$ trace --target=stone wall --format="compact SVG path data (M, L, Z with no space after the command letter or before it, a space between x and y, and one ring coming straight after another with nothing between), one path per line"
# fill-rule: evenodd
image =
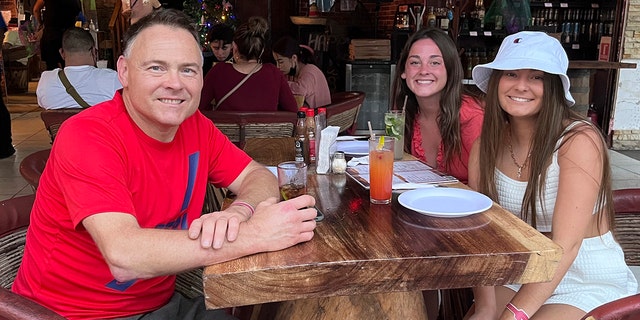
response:
M590 99L590 85L591 71L587 69L571 69L566 73L569 77L571 86L570 85L570 90L571 94L575 101L575 104L572 108L573 110L586 117L588 112Z
M617 150L640 150L640 92L637 91L640 84L640 68L636 66L636 69L622 69L619 73L615 106L612 127L612 149ZM622 56L624 62L628 62L635 63L640 66L640 0L628 0L629 7L624 36L623 51Z

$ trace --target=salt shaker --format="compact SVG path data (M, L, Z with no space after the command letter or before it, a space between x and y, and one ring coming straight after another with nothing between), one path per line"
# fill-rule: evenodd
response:
M344 152L340 151L336 151L333 156L332 165L332 172L335 173L340 174L344 174L346 170L347 164L345 158Z

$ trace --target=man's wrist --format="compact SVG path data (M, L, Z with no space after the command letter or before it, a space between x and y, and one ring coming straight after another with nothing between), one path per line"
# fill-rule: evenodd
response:
M242 201L235 201L228 207L241 207L247 209L248 213L246 216L247 220L251 218L255 212L255 208L250 204L246 202Z

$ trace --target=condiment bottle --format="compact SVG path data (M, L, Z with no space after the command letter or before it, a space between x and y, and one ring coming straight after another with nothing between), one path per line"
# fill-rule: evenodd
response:
M297 114L296 132L295 149L295 161L300 162L306 162L305 151L306 129L305 118L306 116L305 111L298 111Z
M308 153L309 154L308 161L310 165L316 164L316 146L315 131L316 129L314 109L306 109L306 118L305 122L306 128L306 137Z
M346 170L347 166L347 161L346 163L344 152L340 151L336 151L333 156L332 165L332 172L338 174L344 174Z

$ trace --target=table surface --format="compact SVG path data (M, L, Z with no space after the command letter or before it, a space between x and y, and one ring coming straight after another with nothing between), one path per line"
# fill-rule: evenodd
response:
M391 205L372 205L369 201L369 193L346 175L309 175L308 193L316 197L317 205L324 213L326 219L318 224L313 240L280 251L261 253L206 267L202 274L207 308L221 308L311 298L433 289L456 288L513 283L543 282L551 280L561 256L562 249L537 231L496 204L485 212L461 218L433 218L406 209L399 205L396 192ZM466 188L462 183L447 186Z

